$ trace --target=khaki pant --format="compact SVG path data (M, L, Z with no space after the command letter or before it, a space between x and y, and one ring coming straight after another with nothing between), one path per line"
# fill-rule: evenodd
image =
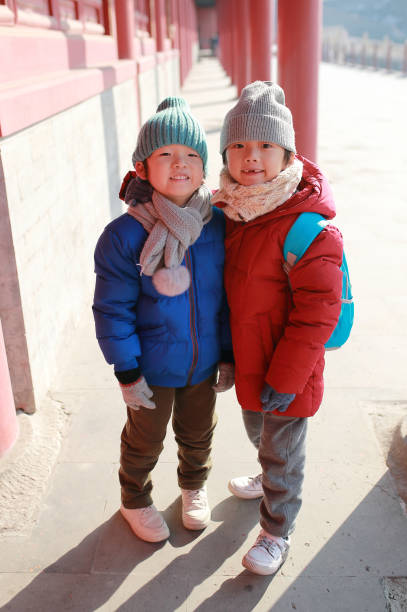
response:
M215 375L198 384L181 388L151 387L156 408L152 410L143 408L137 411L127 408L128 418L121 437L121 453L119 475L122 492L122 504L128 508L140 508L153 504L151 494L152 486L151 473L157 462L162 449L168 423L172 412L172 425L178 447L178 483L181 488L193 490L203 487L211 467L210 455L213 433L217 419L214 409L216 396L212 386L215 381Z

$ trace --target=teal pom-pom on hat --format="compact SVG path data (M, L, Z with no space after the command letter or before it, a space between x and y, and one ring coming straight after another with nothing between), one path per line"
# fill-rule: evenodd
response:
M174 144L180 144L191 148L197 152L203 161L204 172L206 175L208 153L206 139L204 131L198 120L193 116L186 100L180 97L171 96L164 99L159 105L155 114L146 121L141 128L138 136L137 145L132 157L133 165L138 161L144 161L157 149L163 146Z

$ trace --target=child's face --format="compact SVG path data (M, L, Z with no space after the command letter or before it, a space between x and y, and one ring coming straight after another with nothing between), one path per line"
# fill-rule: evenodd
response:
M178 144L174 144L161 147L155 150L147 160L147 173L142 162L137 162L135 167L138 175L143 179L149 181L153 188L165 197L179 206L183 206L189 199L194 192L203 183L203 163L201 158L195 150L186 146Z
M284 161L285 152L282 147L271 142L253 141L235 142L228 146L226 153L228 170L233 179L239 183L246 186L264 183L273 179L292 161L294 155L293 153L288 163Z

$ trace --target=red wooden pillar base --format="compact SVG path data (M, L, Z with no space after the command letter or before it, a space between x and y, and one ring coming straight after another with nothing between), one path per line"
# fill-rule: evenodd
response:
M4 455L13 445L17 438L19 429L16 414L8 367L6 353L1 324L0 321L0 457Z
M278 7L278 81L285 91L286 97L286 103L293 113L294 127L296 134L296 144L298 152L311 160L316 162L317 141L318 79L321 39L322 0L296 0L294 11L292 2L280 1Z

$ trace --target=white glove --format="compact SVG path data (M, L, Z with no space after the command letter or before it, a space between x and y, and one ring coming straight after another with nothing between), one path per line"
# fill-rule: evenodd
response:
M235 379L235 365L232 363L219 363L218 370L218 379L217 383L212 387L217 393L226 391L233 387Z
M156 407L155 403L151 399L153 392L149 387L143 375L136 382L128 384L120 384L121 389L124 401L128 407L134 410L138 410L142 407L150 409L155 409Z

